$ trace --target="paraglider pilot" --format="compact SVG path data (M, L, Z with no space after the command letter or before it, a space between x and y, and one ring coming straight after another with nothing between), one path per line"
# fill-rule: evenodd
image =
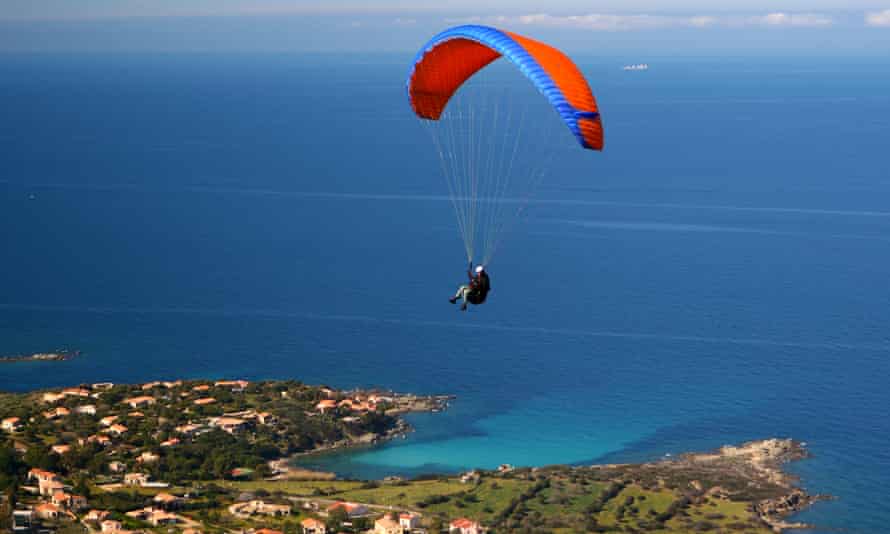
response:
M462 312L467 310L468 303L476 305L482 304L486 299L487 295L491 288L489 276L482 265L477 265L474 271L472 262L470 262L467 272L469 280L469 284L460 286L456 294L448 300L453 304L459 299L463 299L461 308Z

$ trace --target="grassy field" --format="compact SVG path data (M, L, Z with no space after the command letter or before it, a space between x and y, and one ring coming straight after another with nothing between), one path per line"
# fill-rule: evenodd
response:
M557 466L538 470L519 470L510 474L483 473L479 482L462 483L455 478L390 482L327 481L217 481L218 485L229 488L232 494L261 490L279 502L293 496L315 502L322 509L329 502L338 500L370 504L375 518L384 512L378 506L394 510L420 512L425 524L434 528L458 517L468 517L489 526L492 533L513 532L546 533L626 532L672 534L695 532L765 534L773 531L754 514L748 491L732 497L721 487L702 488L700 484L689 482L698 471L662 469L653 474L652 469L627 466L605 469L572 468ZM296 498L294 508L303 504Z

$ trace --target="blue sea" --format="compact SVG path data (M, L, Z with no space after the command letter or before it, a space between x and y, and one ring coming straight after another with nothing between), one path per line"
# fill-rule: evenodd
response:
M649 58L649 72L622 72L620 66L640 58L576 57L599 100L607 137L604 153L568 149L557 158L534 200L490 267L493 289L488 302L463 314L445 300L464 277L465 257L432 144L409 110L403 83L411 55L147 54L1 55L0 66L0 354L72 348L84 354L64 363L19 363L0 366L0 389L20 391L97 381L135 382L174 377L292 378L341 387L376 386L420 393L454 393L458 398L446 413L412 416L417 431L408 439L376 448L310 459L308 465L355 477L454 471L476 466L637 461L755 439L790 436L807 442L814 457L791 467L807 489L838 496L798 516L800 520L859 533L885 532L890 520L885 491L890 485L890 286L886 273L890 260L890 60L845 58Z

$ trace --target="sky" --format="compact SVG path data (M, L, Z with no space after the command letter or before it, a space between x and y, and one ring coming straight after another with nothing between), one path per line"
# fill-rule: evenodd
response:
M75 52L182 51L403 51L415 49L434 33L454 24L473 23L493 25L550 41L576 52L602 53L699 54L744 54L748 53L831 54L878 56L890 53L890 0L728 0L721 2L698 0L550 0L546 2L526 0L369 1L337 0L1 0L0 5L0 52L49 51Z

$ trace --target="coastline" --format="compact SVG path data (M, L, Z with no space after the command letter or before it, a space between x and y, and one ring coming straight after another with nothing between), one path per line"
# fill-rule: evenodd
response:
M763 440L751 441L737 446L726 445L715 451L700 453L692 452L658 462L639 464L638 468L643 471L664 472L664 468L678 472L699 476L689 481L689 485L703 496L726 498L741 494L752 495L752 510L762 522L777 532L793 529L815 528L812 524L787 521L788 517L803 510L820 501L834 499L830 494L810 494L799 486L799 478L783 470L787 464L812 457L805 443L788 438L771 438ZM591 466L595 469L621 469L620 465ZM721 481L708 487L705 481L718 477Z

